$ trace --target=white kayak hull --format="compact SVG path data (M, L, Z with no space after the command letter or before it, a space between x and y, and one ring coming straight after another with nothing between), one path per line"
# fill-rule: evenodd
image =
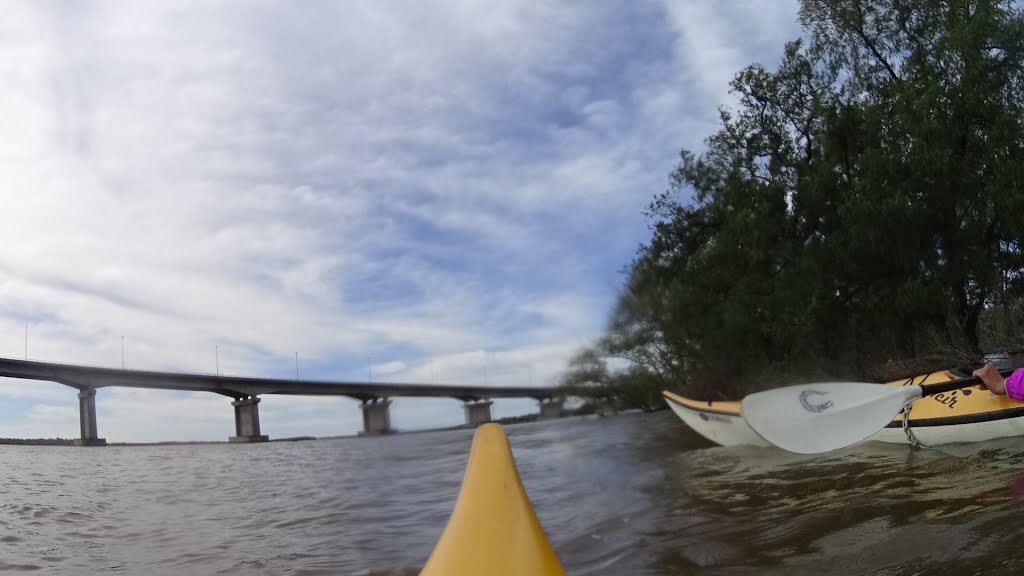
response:
M964 422L924 426L920 425L912 425L909 430L919 443L925 446L934 446L948 444L981 442L1008 437L1024 436L1024 414L979 422ZM901 426L890 425L869 438L869 440L897 444L909 444L908 435Z
M707 408L695 406L688 402L684 403L677 401L681 397L671 398L666 393L666 400L671 410L691 428L699 434L712 442L724 446L748 445L759 446L769 446L770 444L759 436L746 422L740 415L738 409L735 413L727 409L719 409L713 405L721 403L712 403Z
M912 407L911 433L921 445L932 446L948 444L981 442L1000 438L1024 436L1024 402L1017 408L1006 408L1004 403L1001 410L961 417L933 418L915 422ZM697 433L714 443L724 446L750 445L755 446L770 446L744 420L740 414L738 402L719 402L703 403L690 400L671 393L665 393L666 402L675 414ZM867 440L896 444L911 444L898 418ZM915 407L918 403L926 398L914 402Z

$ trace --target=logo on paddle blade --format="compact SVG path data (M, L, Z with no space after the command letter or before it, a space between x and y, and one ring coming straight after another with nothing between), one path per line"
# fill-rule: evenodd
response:
M833 403L830 399L820 403L812 403L812 396L825 396L830 393L811 389L807 390L801 391L800 396L800 400L801 404L806 411L814 413L819 413L824 411L833 406Z

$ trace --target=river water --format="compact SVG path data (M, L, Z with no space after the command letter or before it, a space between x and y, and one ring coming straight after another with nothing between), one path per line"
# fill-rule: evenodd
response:
M1024 568L1024 441L1002 440L979 445L920 450L871 443L823 456L796 456L773 449L711 446L668 412L571 419L506 426L527 491L568 573L577 575L788 574L1016 574ZM261 444L84 448L0 446L0 573L187 575L357 575L416 574L442 530L455 499L473 432L459 430L394 436Z

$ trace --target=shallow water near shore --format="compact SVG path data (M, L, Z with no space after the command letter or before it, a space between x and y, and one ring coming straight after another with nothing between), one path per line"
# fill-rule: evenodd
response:
M525 486L569 574L607 575L632 574L1012 574L1024 569L1024 439L1007 439L969 446L923 449L868 443L824 456L797 456L773 449L711 446L668 412L580 418L506 426ZM440 534L455 501L473 431L458 430L420 434L251 445L138 446L89 449L64 447L0 446L0 572L44 574L242 574L351 575L416 574Z

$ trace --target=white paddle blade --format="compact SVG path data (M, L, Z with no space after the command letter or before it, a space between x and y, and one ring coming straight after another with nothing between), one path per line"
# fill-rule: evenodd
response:
M855 444L868 438L884 427L910 402L922 396L921 386L893 386L878 384L833 382L791 386L752 394L742 400L742 416L755 431L768 442L788 451L805 454L823 453Z

